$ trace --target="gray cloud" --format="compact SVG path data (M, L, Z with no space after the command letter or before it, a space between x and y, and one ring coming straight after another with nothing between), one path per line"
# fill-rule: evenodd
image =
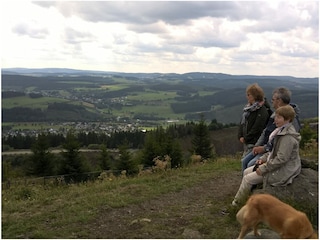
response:
M128 23L127 28L129 30L133 31L137 33L147 33L164 34L168 32L166 28L162 25L161 26L160 22L155 22L157 23L144 24L138 25L140 24L132 24Z
M282 67L281 60L292 66L298 74L304 74L297 69L310 67L314 73L319 71L314 66L318 65L319 19L319 1L313 1L216 1L105 1L36 1L29 4L35 11L30 14L19 13L18 17L11 13L13 25L8 25L8 31L14 32L13 38L25 41L17 35L40 39L45 37L45 41L35 41L36 48L39 53L45 55L49 46L56 57L60 54L81 64L91 66L93 61L100 64L100 68L107 63L110 68L118 69L122 67L121 63L126 61L125 67L131 69L142 68L148 65L156 69L176 69L182 72L184 68L191 70L212 69L212 65L232 71L244 72L252 66L258 65L271 71L279 65L279 71L289 71ZM42 20L46 13L53 17ZM27 21L16 24L22 17ZM259 72L254 66L250 71Z
M35 38L40 39L45 38L48 34L49 33L47 29L45 28L38 27L34 26L30 26L29 24L25 23L20 23L16 25L12 28L12 30L13 32L19 35L26 35L32 38Z
M74 44L86 42L90 42L94 40L94 36L92 34L84 32L81 32L69 27L65 29L64 36L65 39L64 39L67 43Z
M65 16L77 15L88 21L97 22L111 22L113 21L127 23L151 24L161 20L174 25L184 24L190 20L203 17L226 18L232 21L237 21L243 19L261 19L283 21L293 16L290 12L290 2L280 2L280 9L271 7L268 2L256 1L237 1L233 2L229 1L143 1L81 1L71 2L67 1L49 2L40 1L34 3L44 7L55 7ZM318 1L308 2L300 2L301 8L305 8L315 13L318 12ZM313 23L317 23L317 19L313 19Z
M86 1L68 2L70 1L46 2L40 1L35 3L43 7L56 7L64 16L69 17L74 15L91 22L115 22L127 24L127 29L139 33L143 32L156 33L165 33L166 30L157 23L162 22L169 25L180 26L184 26L189 25L192 20L208 17L215 19L226 19L232 22L237 22L245 19L255 21L255 25L243 27L243 32L261 32L265 31L280 32L284 32L295 28L308 26L318 30L319 22L319 4L317 1L307 2L299 2L299 9L292 9L289 1L279 3L279 7L275 8L267 2L257 1L245 2L247 1L203 1L136 1ZM305 18L301 17L304 13Z
M37 4L44 7L48 7L55 6L63 15L68 17L74 14L79 16L85 20L95 22L118 22L136 24L151 24L161 20L167 23L175 25L184 24L190 20L206 16L219 17L238 18L237 15L232 14L237 8L237 4L233 2L209 2L173 1L136 1L138 2L130 1L125 2L119 1L106 1L90 2L81 1L79 2L34 2Z

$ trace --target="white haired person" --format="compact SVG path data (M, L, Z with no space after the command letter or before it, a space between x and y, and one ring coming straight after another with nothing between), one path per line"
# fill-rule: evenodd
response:
M233 201L232 205L236 206L238 202L249 194L253 185L263 183L264 186L268 185L275 186L284 186L292 183L293 179L301 172L301 162L299 154L299 144L301 137L299 133L295 129L292 123L295 117L295 110L289 105L276 108L274 122L275 120L276 128L269 136L269 141L274 141L272 151L266 153L257 161L258 165L249 167L244 171L242 181Z

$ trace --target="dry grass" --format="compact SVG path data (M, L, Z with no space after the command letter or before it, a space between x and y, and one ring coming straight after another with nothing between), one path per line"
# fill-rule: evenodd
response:
M95 182L91 182L54 187L39 185L20 186L2 191L2 238L74 238L74 233L83 229L83 227L96 219L101 208L121 208L134 204L138 204L164 195L165 194L178 192L184 189L187 189L210 179L214 176L230 171L234 171L240 167L238 162L229 159L175 170L171 170L158 172L133 178L114 178L106 176Z

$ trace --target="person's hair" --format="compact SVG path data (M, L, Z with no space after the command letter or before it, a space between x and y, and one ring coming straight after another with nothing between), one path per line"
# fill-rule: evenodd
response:
M284 105L286 106L282 106L276 109L275 113L283 117L285 121L286 120L289 120L291 123L295 117L295 115L296 115L294 110L292 106L290 105Z
M264 99L264 93L262 88L256 83L255 84L249 85L246 90L247 95L248 94L251 94L256 101L263 101Z
M281 99L284 104L289 104L291 100L291 91L284 87L278 87L280 88L276 88L273 92L273 94L276 94L279 99Z

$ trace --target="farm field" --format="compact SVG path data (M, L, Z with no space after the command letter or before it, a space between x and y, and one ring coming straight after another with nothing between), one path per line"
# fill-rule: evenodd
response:
M2 108L24 107L33 108L37 108L46 109L48 105L48 104L56 102L70 102L69 100L61 99L63 98L49 97L35 98L31 98L28 96L22 96L24 97L19 97L4 99L2 99Z

